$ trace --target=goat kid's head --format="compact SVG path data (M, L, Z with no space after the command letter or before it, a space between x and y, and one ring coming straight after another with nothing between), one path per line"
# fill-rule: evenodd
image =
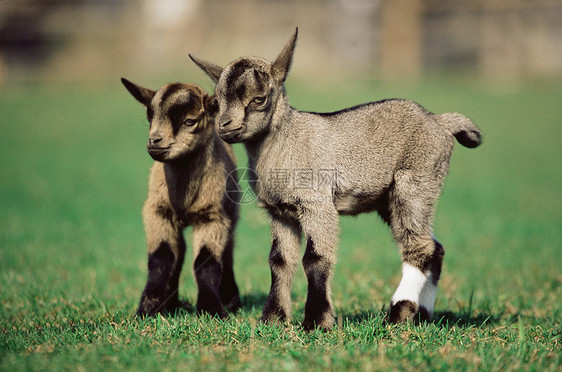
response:
M214 125L214 118L218 110L215 98L206 94L203 89L196 85L178 83L168 84L156 91L140 86L122 78L121 81L134 98L146 107L148 120L150 125L147 147L148 152L155 161L166 162L173 161L185 158L194 151L199 150L200 146L206 144L212 132Z
M233 61L223 68L212 63L204 61L190 54L190 58L202 69L207 73L216 84L215 91L220 111L218 122L218 132L222 139L230 143L250 141L268 132L275 109L284 92L284 82L290 67L297 37L298 29L296 29L290 39L274 62L270 62L264 59L256 57L243 57Z

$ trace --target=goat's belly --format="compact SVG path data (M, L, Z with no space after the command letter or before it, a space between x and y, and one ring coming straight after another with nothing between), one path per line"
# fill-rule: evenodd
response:
M355 215L373 211L378 209L381 203L380 193L369 194L358 192L350 192L343 194L336 194L335 199L335 205L336 209L340 215Z

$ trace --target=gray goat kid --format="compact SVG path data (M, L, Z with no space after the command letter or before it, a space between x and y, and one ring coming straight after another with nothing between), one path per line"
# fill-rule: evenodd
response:
M411 101L395 99L369 103L332 113L301 112L291 107L287 100L284 83L291 64L297 36L297 29L273 64L258 57L239 58L224 68L192 56L192 60L216 82L215 91L219 105L219 135L229 143L243 142L249 157L249 167L256 173L255 193L271 216L272 247L269 259L272 276L271 288L262 315L262 321L284 320L290 316L291 283L299 256L301 237L306 237L306 249L302 260L308 283L308 290L303 327L330 329L335 321L329 285L336 256L338 228L338 215L354 215L375 210L390 227L399 246L403 261L401 281L391 301L389 321L393 323L431 318L444 254L442 246L433 238L432 225L434 210L446 173L455 138L465 147L476 147L482 142L479 130L469 119L459 113L433 114Z
M208 96L198 85L177 83L166 85L155 91L136 85L125 79L121 79L128 91L147 108L147 115L150 125L147 149L150 155L155 161L151 170L148 196L143 209L143 217L148 246L148 278L137 312L140 316L152 315L159 312L170 311L185 305L178 298L178 285L186 248L183 231L186 226L193 225L194 274L198 287L197 311L210 313L222 317L226 316L225 307L235 311L240 305L239 294L233 271L233 232L238 219L238 187L235 175L235 161L231 146L220 139L216 132L214 119L218 109L214 96Z

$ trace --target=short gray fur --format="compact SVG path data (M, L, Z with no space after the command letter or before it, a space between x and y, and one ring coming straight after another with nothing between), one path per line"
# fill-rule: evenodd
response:
M480 131L469 119L458 113L433 114L412 101L395 99L369 103L332 113L321 114L296 110L289 105L284 85L291 63L297 36L296 30L274 63L255 57L244 57L233 61L224 68L189 55L216 83L215 91L220 108L218 134L229 143L242 142L247 150L249 166L258 175L255 191L261 205L265 207L271 216L272 247L269 261L272 274L271 288L262 316L264 321L289 319L291 283L300 254L300 245L303 235L306 240L306 250L302 261L309 285L303 327L308 330L317 327L329 330L334 324L334 315L329 285L335 260L338 237L338 215L354 215L375 210L390 227L400 249L404 263L419 269L436 285L440 275L444 251L432 234L432 222L436 205L447 171L455 137L464 147L477 147L481 142ZM423 317L427 312L416 303L400 301L391 305L389 320L393 322L401 322ZM303 170L312 171L312 187L297 187L297 173ZM288 185L279 185L274 175L282 170L289 170ZM321 171L334 172L334 176L319 182Z

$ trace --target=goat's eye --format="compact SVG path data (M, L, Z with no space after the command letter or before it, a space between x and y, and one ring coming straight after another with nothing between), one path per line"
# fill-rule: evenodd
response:
M198 120L198 119L187 118L182 122L185 124L189 126L193 126L193 125L197 124Z
M252 101L254 104L259 105L263 104L266 100L266 96L257 96L259 97L255 97Z

